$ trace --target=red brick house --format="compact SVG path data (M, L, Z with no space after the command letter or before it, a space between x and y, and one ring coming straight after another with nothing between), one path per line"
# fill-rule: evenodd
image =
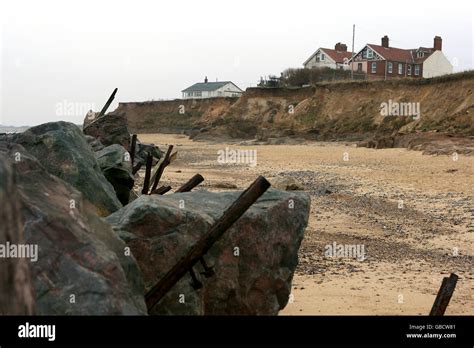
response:
M442 52L442 39L438 35L434 39L434 43L432 48L421 47L414 49L402 49L389 46L389 40L388 36L384 36L381 40L381 45L368 44L348 61L355 73L366 73L368 79L380 79L401 78L412 77L410 78L433 77L451 73L454 70L451 64Z

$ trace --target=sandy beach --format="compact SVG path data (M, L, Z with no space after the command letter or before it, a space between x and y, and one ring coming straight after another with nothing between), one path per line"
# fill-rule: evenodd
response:
M301 145L258 145L246 143L234 144L203 142L195 142L182 135L160 134L140 134L139 139L144 142L151 142L166 150L166 144L174 144L179 156L165 171L161 184L171 186L175 189L198 172L206 179L198 188L214 191L244 189L260 174L268 178L291 177L311 195L311 213L308 226L299 254L299 263L293 282L293 290L288 304L280 315L428 315L443 278L453 272L460 277L446 315L474 315L474 281L473 266L474 244L474 156L426 156L417 151L402 149L378 149L356 148L354 144L309 142ZM218 150L233 149L256 150L258 165L218 163ZM333 244L363 246L364 261L352 257L328 257L324 250Z

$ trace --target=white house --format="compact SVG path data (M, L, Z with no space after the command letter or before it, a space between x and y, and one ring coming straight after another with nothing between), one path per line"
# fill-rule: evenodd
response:
M203 83L197 83L181 91L183 99L197 99L219 97L240 97L243 92L240 88L231 81L213 82L208 82L207 76Z
M441 50L436 50L425 59L423 63L423 67L422 76L425 78L429 78L452 73L453 71L453 66Z
M309 57L302 65L306 68L321 68L326 67L334 69L350 69L348 62L351 57L351 53L347 51L347 46L341 43L337 43L334 49L320 48Z

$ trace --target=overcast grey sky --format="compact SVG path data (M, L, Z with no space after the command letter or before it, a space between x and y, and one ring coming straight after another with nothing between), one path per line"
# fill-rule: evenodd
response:
M279 73L289 67L299 67L319 47L333 47L336 42L341 41L351 47L352 25L356 24L356 51L366 43L379 44L383 35L389 35L391 46L403 48L431 47L435 34L443 37L443 51L455 66L455 71L473 69L473 1L412 1L399 0L392 2L366 1L264 0L218 1L214 0L145 1L93 0L59 0L25 1L1 1L0 10L1 32L0 125L32 125L61 119L81 124L89 105L99 111L114 88L119 88L115 101L109 110L115 109L119 102L180 98L181 90L196 82L201 82L207 74L210 80L231 80L243 89L255 85L261 76Z

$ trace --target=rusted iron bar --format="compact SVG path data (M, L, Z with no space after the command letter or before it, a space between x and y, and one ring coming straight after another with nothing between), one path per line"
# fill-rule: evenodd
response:
M451 273L449 279L448 277L444 277L436 298L429 315L432 316L443 316L449 303L455 289L458 278L457 274Z
M171 186L162 186L152 191L151 191L150 195L153 194L157 194L162 195L166 193L172 189Z
M135 155L136 148L137 134L133 134L132 137L131 141L130 154L130 158L132 166L133 169L133 166Z
M146 168L144 182L142 192L142 194L148 194L150 182L151 171L153 159L153 155L151 153L147 153Z
M167 272L163 278L158 281L148 292L145 296L146 302L149 312L163 297L208 251L214 244L247 210L271 185L264 177L259 176L226 210L222 216L212 225L207 233Z
M134 175L140 170L143 164L140 162L138 163L136 164L138 165L133 166L132 173Z
M98 118L104 115L105 115L106 112L108 108L114 99L116 94L118 90L116 87L110 96L106 103L97 117Z
M204 181L204 179L200 174L196 174L187 182L183 185L177 190L174 192L187 192L191 191L191 190L202 182Z
M157 187L165 168L169 165L171 152L173 148L173 145L169 145L167 152L163 160L160 164L155 176L154 175L153 182L152 191L154 191Z

